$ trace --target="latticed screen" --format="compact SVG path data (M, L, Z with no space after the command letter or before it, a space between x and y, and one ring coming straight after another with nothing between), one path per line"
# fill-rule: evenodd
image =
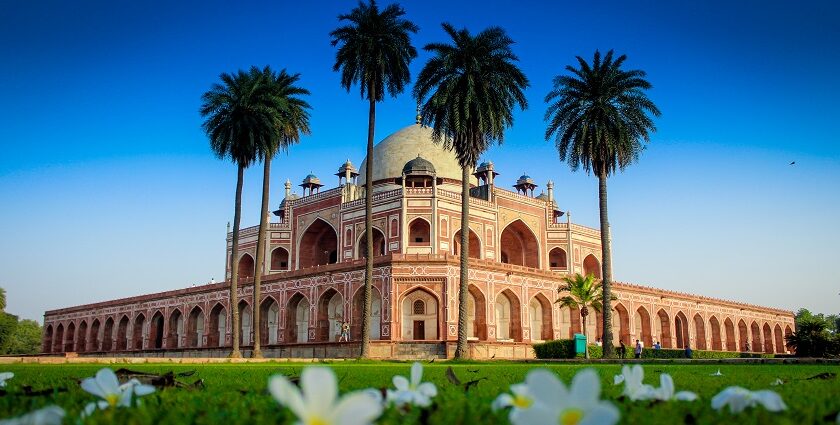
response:
M413 313L416 314L425 314L425 303L421 300L416 300L413 304Z

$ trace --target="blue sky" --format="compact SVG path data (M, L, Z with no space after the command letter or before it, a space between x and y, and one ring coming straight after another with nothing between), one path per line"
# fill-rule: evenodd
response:
M0 27L0 111L2 154L0 158L0 286L6 288L10 313L40 320L44 310L181 287L223 277L225 224L232 218L235 168L211 156L198 112L201 94L224 72L264 64L302 74L301 83L311 90L313 134L274 162L271 204L280 203L286 178L297 184L310 170L332 185L332 174L347 157L357 164L363 160L368 108L355 90L348 94L339 88L328 33L356 2L15 2L4 6L4 26ZM491 25L503 26L517 43L514 48L529 79L529 109L519 113L502 146L487 152L502 174L498 183L509 185L525 170L542 185L552 178L561 209L571 210L574 222L597 227L597 180L560 163L552 143L544 141L543 99L556 75L579 54L589 59L596 48L628 54L627 66L646 70L654 87L649 94L663 112L652 141L639 163L610 180L610 215L614 236L614 270L618 280L783 308L837 312L840 271L834 264L840 232L840 138L836 130L840 84L840 4L832 1L790 3L781 1L699 2L455 2L410 0L401 3L421 29L414 39L415 46L445 39L439 23L446 21L476 32ZM377 140L414 121L414 101L405 93L378 106ZM246 174L243 227L257 223L261 172L257 166ZM428 57L423 51L411 67L415 76Z

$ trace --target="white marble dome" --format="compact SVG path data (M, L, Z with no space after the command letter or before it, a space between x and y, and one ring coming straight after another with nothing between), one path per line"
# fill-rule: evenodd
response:
M414 124L401 129L385 138L374 146L373 156L374 160L373 181L390 178L398 178L402 176L403 167L410 161L420 156L433 164L437 176L461 181L461 168L458 163L453 152L447 151L440 145L435 144L432 139L432 128ZM366 157L359 167L359 184L365 184ZM476 179L471 177L469 181L475 185Z

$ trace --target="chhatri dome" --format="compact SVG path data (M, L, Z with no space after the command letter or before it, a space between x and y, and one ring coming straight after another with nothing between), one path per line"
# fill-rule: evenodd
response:
M432 137L432 128L416 124L401 129L385 138L374 146L373 156L374 160L373 178L374 182L385 179L401 177L405 165L419 156L432 164L438 178L444 178L461 181L462 172L453 152L445 150L442 146L434 143ZM365 173L367 158L360 165L359 184L365 184ZM470 182L476 184L476 179L471 177Z

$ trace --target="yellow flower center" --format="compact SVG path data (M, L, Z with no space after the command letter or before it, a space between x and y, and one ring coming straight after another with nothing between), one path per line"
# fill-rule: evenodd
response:
M559 425L577 425L584 418L584 413L581 409L571 408L565 410L561 412L559 419Z
M309 417L306 421L306 425L328 425L327 421L320 417L316 417L312 416L314 417Z
M528 397L521 395L514 395L512 402L513 406L518 408L523 409L529 408L533 404L533 400Z
M119 394L110 394L106 395L105 400L108 402L109 406L114 407L117 405L121 398Z

